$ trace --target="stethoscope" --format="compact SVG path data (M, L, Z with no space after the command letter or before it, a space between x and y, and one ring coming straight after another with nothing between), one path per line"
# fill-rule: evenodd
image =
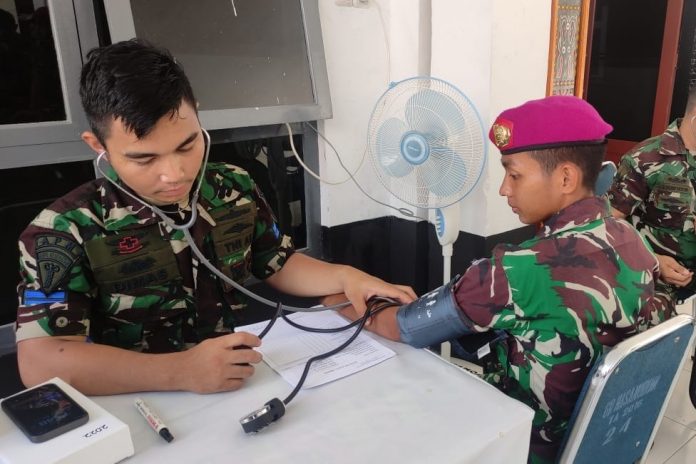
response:
M261 408L241 418L240 422L244 431L248 433L257 432L278 419L284 415L286 405L294 398L301 388L308 374L310 366L315 361L329 357L339 352L348 346L361 332L367 320L376 313L398 303L393 299L381 297L372 297L368 303L368 310L363 317L351 323L341 327L326 329L321 329L299 325L287 317L286 311L301 312L315 312L329 310L335 310L350 305L350 302L315 308L296 307L272 301L252 292L218 270L204 255L196 245L190 232L198 217L198 200L208 160L211 143L210 136L206 130L201 128L205 140L205 149L203 163L189 204L192 216L183 224L178 224L162 210L156 206L146 202L116 182L101 168L100 164L107 154L105 150L98 154L95 165L96 170L109 182L123 193L152 211L168 226L172 229L183 232L187 242L196 256L214 275L230 285L238 291L262 303L275 308L275 313L258 337L263 338L280 316L289 324L299 329L311 332L330 333L339 332L357 326L356 331L341 345L332 350L309 359L299 380L292 392L282 401L277 398L272 399Z

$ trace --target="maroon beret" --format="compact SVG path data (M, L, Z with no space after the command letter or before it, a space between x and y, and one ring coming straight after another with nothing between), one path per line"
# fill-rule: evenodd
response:
M605 122L596 110L588 102L573 96L552 96L540 99L528 101L520 106L503 111L496 119L489 132L489 138L498 148L503 155L535 150L565 146L597 144L605 143L606 135L613 130L612 126Z

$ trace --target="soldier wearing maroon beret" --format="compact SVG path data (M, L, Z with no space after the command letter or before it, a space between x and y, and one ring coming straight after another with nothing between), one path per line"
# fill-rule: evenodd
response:
M528 102L502 112L491 127L489 137L500 151L505 174L499 192L524 224L541 224L534 238L517 245L505 244L495 247L490 258L474 262L462 276L407 305L391 308L375 316L369 328L383 336L419 347L434 345L450 339L454 346L488 331L505 337L491 344L491 355L483 357L484 378L506 394L527 404L535 411L530 442L529 462L554 462L574 406L590 369L605 349L646 328L653 308L654 281L658 271L658 261L637 231L627 223L611 217L607 202L594 194L594 186L605 155L605 137L612 129L588 103L572 96L553 96Z

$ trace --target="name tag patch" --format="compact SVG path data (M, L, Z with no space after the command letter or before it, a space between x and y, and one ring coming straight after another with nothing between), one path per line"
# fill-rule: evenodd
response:
M84 245L96 280L101 292L112 294L129 294L141 288L165 284L180 278L178 267L174 253L169 243L160 236L157 228L150 228L144 231L138 231L134 233L104 237L92 240Z

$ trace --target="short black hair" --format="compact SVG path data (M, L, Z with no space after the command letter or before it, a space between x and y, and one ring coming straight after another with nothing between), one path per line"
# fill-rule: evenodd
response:
M182 67L167 49L160 48L140 39L133 39L91 50L87 56L87 61L82 69L80 84L81 101L92 131L103 145L113 119L121 119L127 130L131 131L139 138L146 136L153 128L159 119L168 114L174 116L183 102L187 102L196 110L196 101L189 81Z
M574 164L579 167L582 173L582 186L594 192L594 186L596 182L604 160L606 151L606 143L596 144L566 146L530 151L530 156L539 163L546 174L550 175L558 165L564 162L569 162Z

